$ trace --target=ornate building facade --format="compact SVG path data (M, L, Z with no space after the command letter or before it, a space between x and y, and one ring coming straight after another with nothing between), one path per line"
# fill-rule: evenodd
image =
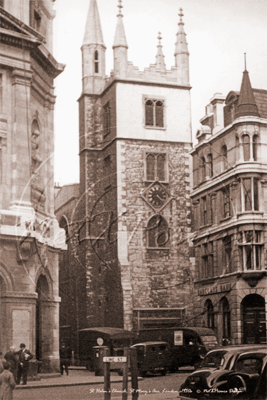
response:
M128 60L128 49L120 1L113 46L114 68L108 78L105 71L105 47L96 0L91 0L87 19L82 47L82 93L79 100L80 186L80 198L68 222L70 262L74 264L71 270L80 269L79 293L82 309L79 319L79 327L114 326L136 331L148 327L181 325L191 312L190 301L194 266L187 238L191 230L190 186L191 182L191 134L189 56L181 9L175 48L175 66L168 70L165 65L160 35L157 48L156 63L141 71ZM64 217L64 212L59 212L58 219Z
M215 94L206 108L206 114L201 120L202 127L197 133L198 144L193 148L193 190L192 194L194 227L194 242L196 261L195 287L199 295L194 307L198 323L214 329L219 339L228 338L232 344L251 343L266 343L267 260L266 247L267 209L266 205L267 159L266 153L267 137L267 90L252 89L248 72L245 68L240 92L231 91L226 98L220 94Z
M22 341L43 364L43 371L59 370L59 330L58 255L64 241L64 231L60 230L54 214L53 159L54 134L53 122L55 98L53 81L65 68L52 57L52 25L54 16L53 0L37 1L25 0L21 2L14 0L1 0L0 5L1 22L0 69L0 253L0 284L1 291L0 348L4 354L13 344L17 349Z

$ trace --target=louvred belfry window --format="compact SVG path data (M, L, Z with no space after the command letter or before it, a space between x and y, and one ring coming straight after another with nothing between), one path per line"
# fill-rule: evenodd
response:
M164 128L164 101L162 100L147 99L145 102L145 126L149 127Z
M146 180L149 181L155 181L166 182L167 180L167 159L166 154L160 153L150 153L146 154Z

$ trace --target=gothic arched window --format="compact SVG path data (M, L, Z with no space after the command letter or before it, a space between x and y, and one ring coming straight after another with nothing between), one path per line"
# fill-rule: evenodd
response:
M149 181L158 181L165 182L167 179L167 159L166 154L162 153L150 153L146 154L146 180Z
M147 99L145 102L145 126L151 127L162 128L164 127L164 101L162 100Z
M169 239L169 231L168 224L164 217L160 215L153 215L148 222L147 227L147 244L149 248L162 248L166 247L167 244Z

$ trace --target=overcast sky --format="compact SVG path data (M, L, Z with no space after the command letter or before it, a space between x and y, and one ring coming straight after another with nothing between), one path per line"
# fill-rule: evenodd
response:
M174 52L179 19L179 8L183 7L185 28L190 55L190 71L192 118L192 132L194 138L206 106L214 93L221 93L226 96L230 90L239 90L244 68L244 53L247 53L247 66L253 88L267 89L267 0L123 0L123 18L128 47L128 59L142 70L155 62L158 41L157 36L161 31L163 49L167 70L175 65ZM56 0L55 7L57 13L54 26L54 55L58 62L66 64L65 70L55 81L57 99L55 115L55 182L64 183L79 182L78 133L78 99L81 93L81 47L90 0ZM97 0L106 50L106 75L109 75L113 65L113 53L112 48L118 12L118 0Z

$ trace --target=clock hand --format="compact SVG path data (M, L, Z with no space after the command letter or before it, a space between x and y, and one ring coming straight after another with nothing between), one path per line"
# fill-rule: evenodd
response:
M161 201L165 200L162 198L158 195L155 196L158 197Z

